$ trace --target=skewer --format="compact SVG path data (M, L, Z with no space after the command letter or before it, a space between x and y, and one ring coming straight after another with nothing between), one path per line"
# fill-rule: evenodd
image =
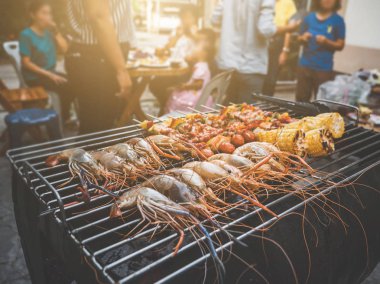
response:
M196 113L203 113L191 107L188 107L188 109Z
M181 114L186 116L187 115L189 114L181 111L175 111Z
M138 124L141 124L142 122L134 118L132 120Z
M148 114L145 115L150 116L148 117L152 118L159 121L159 122L163 122L165 121L161 119L152 115Z
M217 111L215 112L219 111L215 109L204 105L202 105L200 106L206 109L208 109L212 111Z

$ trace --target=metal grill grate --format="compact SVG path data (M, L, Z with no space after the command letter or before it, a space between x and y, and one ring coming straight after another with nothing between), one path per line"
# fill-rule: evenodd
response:
M52 216L57 223L63 226L64 230L101 277L110 283L128 283L149 275L160 284L170 280L195 267L202 267L211 258L209 254L202 255L198 245L199 240L187 233L185 244L179 251L178 256L173 257L171 249L177 238L177 234L169 231L156 235L151 241L149 237L156 230L152 227L146 228L132 238L126 237L129 231L140 222L139 216L130 210L123 212L124 220L108 218L111 198L105 195L93 197L89 206L76 200L80 193L76 188L79 184L76 178L63 187L58 186L69 180L69 172L66 165L58 165L49 169L44 162L47 157L69 148L78 147L88 150L100 149L144 134L136 125L114 130L51 142L9 151L8 156L15 170L21 175L40 202L42 208ZM313 182L312 187L324 188L321 192L305 200L289 203L284 210L285 201L290 201L295 194L289 193L269 201L265 205L273 210L279 205L283 207L280 217L296 210L336 187L328 185L331 180L337 185L347 183L371 168L380 165L380 134L352 125L347 125L347 130L343 138L337 141L335 152L328 157L315 159L309 162L315 169L328 173L324 176L313 177L304 172L298 173ZM252 229L239 229L236 238L242 240L256 231L274 222L276 218L267 218L263 223L257 214L265 214L259 209L244 213L234 208L226 210L230 219L223 228L236 232L239 223L255 220ZM210 233L215 241L217 237L221 241L216 251L221 252L233 245L233 241L224 238L218 229ZM301 116L290 110L266 103L258 103L257 106L268 111L288 112L295 117ZM219 220L226 221L220 216L214 216ZM180 166L180 162L170 166Z

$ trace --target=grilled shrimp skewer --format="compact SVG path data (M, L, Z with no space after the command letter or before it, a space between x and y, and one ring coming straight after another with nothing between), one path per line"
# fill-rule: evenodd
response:
M180 237L178 242L174 250L174 255L176 255L184 240L184 229L187 228L191 229L192 226L199 228L201 234L205 236L211 256L213 259L221 281L225 272L224 266L217 254L214 245L208 232L204 226L184 207L176 203L154 189L146 187L137 187L126 192L118 199L112 207L110 215L112 217L117 217L122 215L121 209L126 208L132 208L137 207L144 221L145 221L151 224L161 224L165 226L167 225L179 233Z

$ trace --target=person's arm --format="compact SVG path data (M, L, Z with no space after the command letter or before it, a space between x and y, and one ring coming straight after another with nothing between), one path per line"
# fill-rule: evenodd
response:
M59 32L57 32L59 31L55 32L54 37L56 44L60 52L63 54L67 53L69 46L67 41L63 35Z
M273 37L277 32L278 34L278 29L275 24L274 21L275 9L274 11L275 5L275 0L263 0L261 4L259 17L258 21L258 25L257 27L259 31L264 37L269 39L269 38Z
M68 51L69 47L68 43L64 36L60 33L55 22L53 20L50 24L50 29L51 35L54 40L59 51L63 54L64 54Z
M40 67L31 61L30 57L26 56L22 56L22 63L23 67L39 75L47 78L51 80L58 85L62 84L67 82L66 78L65 78L54 73L50 71L44 69Z
M301 21L295 21L288 24L288 25L277 27L276 34L277 35L285 34L287 33L291 33L297 30L299 27L301 23Z
M317 35L316 38L317 43L333 51L341 51L344 49L345 45L345 40L341 39L339 39L335 41L327 39L325 36L321 35Z
M312 37L312 34L310 32L306 32L298 36L298 41L303 45L307 44Z
M177 28L175 32L170 37L167 44L166 44L165 48L169 49L174 47L177 43L177 42L181 37L183 34L182 28Z
M91 22L95 34L97 38L98 42L104 53L114 69L116 73L120 89L120 95L128 95L132 86L132 81L125 67L125 59L117 39L116 31L111 19L111 11L107 0L84 0L84 5L85 11Z
M287 60L288 60L288 56L290 52L291 34L289 33L288 32L285 36L284 42L283 49L280 55L279 60L279 64L282 65L286 64Z
M180 85L173 88L174 90L179 91L198 91L202 89L204 82L204 80L200 79L196 79L191 82L183 84Z
M308 33L309 28L308 21L308 16L304 18L300 26L300 35L298 36L298 40L301 45L306 45L312 37L312 35L309 31Z

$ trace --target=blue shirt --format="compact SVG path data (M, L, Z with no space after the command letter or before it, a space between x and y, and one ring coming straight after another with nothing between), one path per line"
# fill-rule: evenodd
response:
M304 20L301 26L301 34L307 32L311 33L313 37L309 41L307 45L306 44L300 61L301 66L320 71L333 71L333 60L334 52L327 48L318 44L316 41L316 35L322 35L330 40L335 41L339 39L345 39L346 29L344 20L342 17L335 13L325 20L322 21L318 19L316 13L310 13Z
M54 71L56 64L56 48L54 39L53 35L50 31L46 30L42 36L37 34L30 28L25 28L21 33L19 37L19 41L20 51L21 56L26 56L30 58L33 63L42 68L50 71ZM38 79L38 74L24 68L23 69L23 76L26 81L34 80Z

